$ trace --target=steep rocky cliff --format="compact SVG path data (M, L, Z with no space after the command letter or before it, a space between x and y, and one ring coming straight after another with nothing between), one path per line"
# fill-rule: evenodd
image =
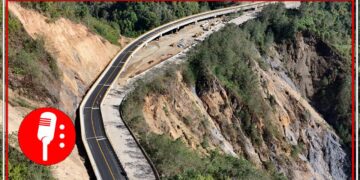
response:
M338 54L331 45L316 37L307 32L297 33L295 43L285 43L277 47L277 52L270 63L273 68L275 68L279 75L287 74L294 84L294 86L313 106L324 118L328 123L334 127L338 127L338 131L346 143L350 142L350 131L347 127L351 127L350 109L351 107L350 86L351 82L350 77L350 69L351 65L350 61ZM339 129L343 129L340 133Z
M328 85L344 82L345 61L330 47L325 43L309 33L297 33L295 39L272 45L265 57L255 50L255 57L263 58L265 63L260 66L256 59L250 60L241 71L252 71L248 76L254 76L253 81L255 88L251 91L258 91L249 97L241 95L227 82L217 76L211 71L205 69L212 65L196 66L198 73L195 82L191 82L191 78L184 68L171 68L161 75L157 76L147 85L140 85L128 98L123 109L125 118L141 139L146 134L152 133L165 135L174 139L180 139L190 148L206 156L214 150L219 149L224 153L237 157L244 157L251 162L258 168L282 173L289 179L349 179L349 158L347 154L347 149L326 118L334 111L330 108L323 111L322 106L318 106L317 94L324 89L329 89ZM321 96L329 97L339 92L330 91L324 91ZM140 105L141 112L137 112L136 107ZM329 79L326 83L321 82L325 78ZM130 104L132 112L127 111ZM211 58L205 61L211 63ZM212 43L216 40L209 38ZM216 46L216 42L211 45Z

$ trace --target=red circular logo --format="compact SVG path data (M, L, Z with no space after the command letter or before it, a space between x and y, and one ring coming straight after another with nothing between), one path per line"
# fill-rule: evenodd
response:
M51 165L60 162L66 158L71 152L75 144L75 129L73 123L69 117L64 113L54 108L40 108L33 111L26 116L22 122L19 129L18 135L18 139L20 147L22 151L28 158L36 163L44 165Z

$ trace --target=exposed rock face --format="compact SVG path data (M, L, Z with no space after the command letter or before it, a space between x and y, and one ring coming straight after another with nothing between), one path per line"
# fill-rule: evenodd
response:
M306 32L302 33L298 33L295 38L294 43L284 43L276 47L277 54L273 58L273 66L275 61L283 65L281 66L274 67L277 72L283 76L286 76L293 81L287 81L296 87L303 96L310 100L311 103L318 112L325 118L327 122L334 126L339 126L338 121L347 121L348 124L351 124L351 118L344 118L337 110L339 102L338 97L342 92L341 86L348 86L350 90L349 80L347 80L345 74L350 72L350 66L349 62L342 58L326 43ZM343 101L351 101L350 96L349 99Z
M345 165L347 164L346 159L346 155L342 149L341 150L341 145L339 144L339 140L335 135L330 132L329 132L325 135L325 139L323 141L325 148L325 160L329 166L331 175L332 175L334 179L346 179L347 177L344 171L344 163Z
M343 72L344 70L344 64L341 59L336 53L332 51L330 47L325 43L307 33L298 33L295 40L295 43L286 43L278 47L278 50L282 57L280 57L285 69L285 72L288 73L291 78L296 85L296 86L304 96L308 98L312 98L316 93L320 89L325 85L320 82L325 78L330 77L329 81L334 81L336 78L337 72L333 72L334 69L338 69Z
M260 141L256 143L243 125L248 120L240 117L238 113L250 113L241 98L237 97L234 93L227 89L211 73L203 77L196 83L196 87L187 87L184 83L180 74L176 76L176 81L171 88L176 93L163 95L151 95L146 97L143 111L146 123L150 126L150 131L160 134L170 134L174 139L181 138L191 147L206 154L208 150L218 147L224 152L236 156L243 156L261 168L268 168L272 164L278 171L283 173L290 179L347 179L348 160L339 138L333 129L311 104L311 99L322 87L320 80L327 75L328 69L341 63L340 57L329 49L321 52L315 47L325 45L310 37L299 35L295 41L296 45L272 48L271 55L266 59L270 66L269 70L263 70L256 63L253 69L260 81L259 88L263 99L267 102L271 112L267 115L270 123L255 114L250 114L250 121L260 132ZM276 136L271 140L267 126L271 124ZM204 146L204 139L208 139L208 145ZM286 50L290 52L282 52Z
M281 45L277 47L277 51L273 51L274 55L269 61L274 71L279 75L292 87L297 90L306 98L328 123L337 127L340 116L336 108L338 108L338 100L336 99L342 91L339 87L343 86L346 81L345 73L349 70L350 65L346 63L346 61L333 51L329 45L306 32L302 33L298 33L293 44L287 43ZM309 128L306 131L308 137L312 140L311 147L308 156L314 169L323 174L325 173L319 170L328 165L328 170L334 179L347 179L343 169L348 169L349 163L348 158L345 153L340 144L340 140L332 130L324 130ZM342 120L351 123L351 119L340 119Z
M344 165L346 160L346 156L345 152L341 148L339 142L339 138L332 132L328 130L324 131L320 129L316 129L308 128L305 132L310 144L307 157L308 157L309 162L314 170L314 172L319 174L326 179L346 179L347 177L344 171ZM322 138L318 135L320 133L324 134Z
M208 145L210 149L214 149L216 147L220 147L225 152L237 156L231 143L229 142L222 132L221 127L219 127L217 123L213 122L211 118L204 107L203 103L185 84L181 82L181 77L178 73L178 81L174 82L172 87L174 94L172 94L172 98L165 96L152 96L145 98L144 112L145 120L151 131L160 134L165 133L170 135L173 139L182 138L193 148L199 147L199 150L205 152L201 144L207 139L209 140Z

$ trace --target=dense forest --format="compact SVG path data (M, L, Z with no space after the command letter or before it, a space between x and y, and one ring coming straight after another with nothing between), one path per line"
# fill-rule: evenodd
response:
M99 34L116 45L121 33L121 35L129 37L135 37L153 28L170 21L186 16L205 11L232 5L232 2L152 2L130 3L118 2L84 2L80 3L60 2L48 2L30 3L25 2L21 3L24 7L35 9L53 20L62 17L68 18L77 22L80 22L88 26L90 29Z

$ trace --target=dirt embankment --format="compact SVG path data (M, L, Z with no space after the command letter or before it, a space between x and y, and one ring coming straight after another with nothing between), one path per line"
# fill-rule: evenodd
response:
M64 111L75 120L76 110L80 102L86 91L92 83L120 49L121 47L112 44L100 36L93 33L85 26L81 24L73 22L67 19L61 18L51 22L46 17L35 11L22 8L19 4L10 1L9 6L9 11L19 20L26 31L33 39L42 38L45 44L46 51L50 53L56 61L60 74L59 96L54 98L58 99L58 104L50 104ZM76 146L71 156L61 163L51 168L55 177L59 179L88 179L88 174L82 161ZM31 106L22 107L9 105L9 132L17 131L23 117L34 108L50 105L46 102L40 102L21 96L16 89L10 91L10 98L20 98ZM121 38L118 43L122 46L129 42L129 39Z
M34 11L25 9L16 3L9 3L9 11L16 16L20 21L25 29L31 37L35 39L40 37L44 40L46 50L56 59L58 67L62 73L59 100L59 107L65 111L73 117L76 110L76 108L85 92L89 86L114 56L119 51L120 47L111 44L99 36L94 34L82 24L78 24L63 18L58 19L54 22L50 22L46 17Z
M260 82L258 87L264 100L268 103L271 109L267 120L259 118L256 114L250 114L248 118L239 116L239 113L246 113L246 108L241 99L223 86L216 78L210 76L201 80L201 86L189 87L183 81L180 72L168 88L170 93L162 95L156 94L145 96L144 101L143 111L146 130L158 134L167 134L174 139L180 138L190 147L206 154L210 149L219 148L224 152L230 154L243 156L261 168L268 168L272 166L291 179L346 179L347 167L347 158L339 138L327 122L306 97L303 93L305 88L316 88L308 83L303 84L292 77L288 77L289 72L298 66L289 66L293 61L306 66L301 71L309 67L308 60L314 61L311 69L326 69L329 65L318 63L328 58L327 54L318 51L317 44L322 43L312 38L299 35L295 41L301 45L295 49L298 54L304 54L311 51L311 56L307 58L296 58L296 56L289 56L285 53L281 52L282 48L271 48L271 54L267 60L270 66L268 70L263 70L255 63L253 70L257 75ZM260 133L260 143L254 143L253 138L244 125L248 120ZM309 78L309 74L299 75L298 79L304 79L304 83ZM270 120L272 131L268 129ZM332 58L335 62L341 60ZM274 135L268 132L279 133ZM276 137L271 140L271 135ZM336 54L330 50L330 54ZM294 59L287 58L294 57Z

